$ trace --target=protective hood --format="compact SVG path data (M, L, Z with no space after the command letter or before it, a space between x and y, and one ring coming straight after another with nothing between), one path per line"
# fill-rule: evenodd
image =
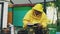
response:
M36 10L42 12L43 12L43 5L41 4L37 4L31 9Z

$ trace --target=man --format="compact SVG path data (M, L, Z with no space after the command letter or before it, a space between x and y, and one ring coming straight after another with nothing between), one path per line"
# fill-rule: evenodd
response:
M43 9L43 8L42 4L36 4L31 10L27 12L27 13L23 19L24 26L22 27L26 27L28 23L30 24L34 24L38 23L42 25L44 29L47 25L48 21L47 17L44 12Z
M23 21L23 25L24 23L23 27L26 28L27 28L27 25L30 24L31 25L32 24L33 25L38 23L38 24L42 25L43 28L46 28L47 26L48 21L47 17L44 12L43 9L43 5L41 4L36 4L31 10L27 12L28 13L24 16Z

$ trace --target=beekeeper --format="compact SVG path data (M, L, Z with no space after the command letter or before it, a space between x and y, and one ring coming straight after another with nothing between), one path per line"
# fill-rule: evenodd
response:
M43 5L41 4L36 4L32 9L27 12L23 19L23 25L24 23L23 27L26 28L28 24L33 24L33 25L37 23L41 24L43 27L44 28L48 27L47 26L48 20L46 15L43 10Z

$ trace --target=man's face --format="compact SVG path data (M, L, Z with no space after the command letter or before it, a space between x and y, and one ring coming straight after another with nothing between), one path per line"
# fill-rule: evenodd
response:
M35 15L38 16L36 15L41 15L42 13L42 12L35 10L34 11Z

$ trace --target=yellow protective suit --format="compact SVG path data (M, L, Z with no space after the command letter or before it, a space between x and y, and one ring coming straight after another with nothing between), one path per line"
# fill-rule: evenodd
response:
M24 16L23 21L23 25L24 23L23 27L26 28L28 23L33 24L39 23L40 24L44 27L43 28L47 27L47 23L48 23L47 17L43 11L43 6L40 4L36 4L38 5L35 5L32 9L28 11L26 15ZM34 16L33 14L34 10L36 10L42 12L42 15L38 17Z

